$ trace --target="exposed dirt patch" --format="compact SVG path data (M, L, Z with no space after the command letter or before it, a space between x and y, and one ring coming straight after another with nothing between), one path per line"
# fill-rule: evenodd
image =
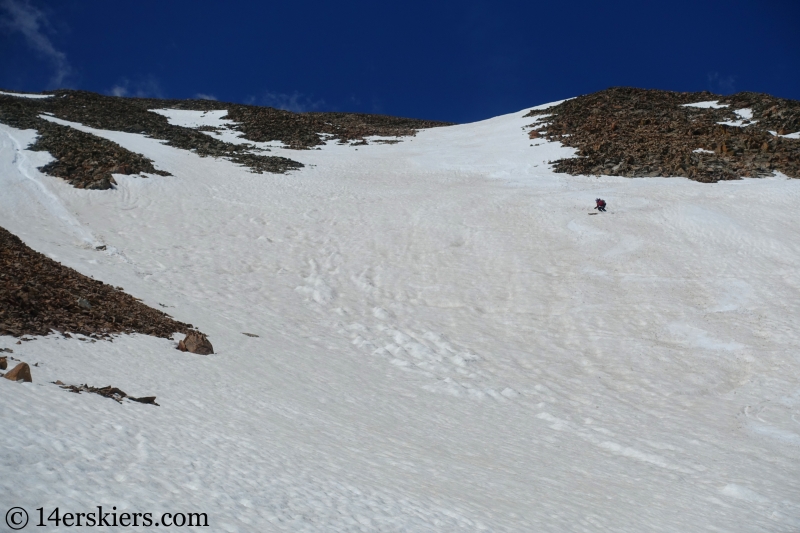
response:
M46 335L52 331L69 332L100 338L117 333L140 333L169 339L175 332L187 333L192 330L192 325L176 321L164 313L149 307L117 288L87 277L29 248L19 238L0 227L0 335Z
M632 177L665 176L684 176L697 181L706 182L770 175L777 170L791 177L800 178L800 140L773 135L769 130L784 134L800 131L800 102L754 93L742 93L725 97L706 92L685 93L627 88L612 88L598 93L578 97L542 111L533 111L526 116L543 116L531 132L532 138L541 136L578 149L578 157L555 161L555 171L573 174L614 175ZM683 105L705 101L718 101L724 108L696 108ZM752 109L752 120L746 121L734 110ZM725 121L738 122L741 126L718 124Z

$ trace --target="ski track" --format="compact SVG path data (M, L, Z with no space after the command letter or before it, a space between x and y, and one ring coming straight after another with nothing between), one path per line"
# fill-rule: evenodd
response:
M13 505L85 511L102 504L136 512L206 512L215 531L796 531L800 526L800 363L795 318L800 312L800 236L789 218L799 198L800 183L781 177L706 185L680 179L570 176L553 174L548 162L575 153L555 143L527 139L525 111L473 124L426 130L395 145L327 145L321 150L293 151L268 143L272 155L283 155L308 165L286 175L256 175L223 159L203 158L136 134L98 130L45 117L106 138L147 157L174 176L116 176L116 191L80 191L36 171L48 155L23 150L34 135L3 126L0 141L3 191L0 223L35 248L78 270L115 285L209 334L218 354L208 358L177 352L172 341L136 335L95 343L53 335L19 345L0 339L34 367L34 384L0 383L3 423L0 492ZM69 394L48 383L56 381L116 386L134 396L156 395L161 407L117 403L91 394ZM189 124L221 123L222 114L162 113ZM598 195L609 201L609 213L587 217Z

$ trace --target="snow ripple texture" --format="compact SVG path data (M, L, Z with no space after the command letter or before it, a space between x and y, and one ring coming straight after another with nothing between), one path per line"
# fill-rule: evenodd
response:
M530 531L575 532L797 531L800 526L800 343L795 317L800 316L800 233L792 218L800 197L800 182L783 177L704 184L678 179L554 175L547 162L572 155L572 149L527 136L525 111L473 124L428 130L394 145L326 145L322 150L289 151L270 144L271 153L302 161L307 167L286 175L257 175L224 160L199 157L138 135L70 126L99 135L146 156L174 176L116 176L116 191L80 191L35 170L48 156L24 151L34 134L3 127L0 137L0 223L36 249L87 275L109 282L207 332L219 354L204 357L178 352L171 341L135 335L98 343L54 335L16 346L16 339L0 336L0 345L34 366L34 384L0 383L0 493L8 504L85 512L99 504L133 512L207 512L214 531ZM134 396L156 395L161 408L67 393L48 382L114 385ZM214 125L223 117L181 113L185 124ZM587 217L597 196L608 200L609 213Z

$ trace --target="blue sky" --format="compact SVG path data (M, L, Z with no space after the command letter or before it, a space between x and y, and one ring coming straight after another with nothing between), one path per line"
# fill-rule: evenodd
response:
M465 122L477 120L542 103L621 85L683 91L709 90L725 94L747 90L800 100L800 2L795 0L551 1L349 1L216 2L202 1L0 0L0 88L34 91L65 87L119 95L173 98L212 97L220 100L265 105L300 111L351 111Z

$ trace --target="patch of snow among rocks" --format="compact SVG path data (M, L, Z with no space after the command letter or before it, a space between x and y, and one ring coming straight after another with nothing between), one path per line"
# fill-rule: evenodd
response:
M0 91L0 95L12 96L16 97L36 99L49 98L53 96L53 95L28 94L26 93L16 93Z
M725 108L729 106L726 104L721 104L717 101L704 101L702 102L693 103L687 104L683 104L682 107L690 107L704 109L716 109Z
M746 108L745 108L732 111L739 117L739 120L733 121L726 121L720 122L717 124L727 125L737 127L743 127L754 124L758 121L752 121L753 115L752 109Z
M152 109L150 111L166 117L171 125L193 128L202 127L214 127L227 128L232 125L236 124L234 121L222 118L228 115L228 110L212 110L206 111L190 110L168 109Z
M777 131L769 130L770 131L768 132L774 136L778 136L783 138L794 139L800 139L800 131L788 134L782 135L778 135Z
M262 150L268 150L272 148L286 148L281 141L261 142L251 141L243 137L244 133L234 128L238 123L234 121L222 118L228 114L227 110L200 111L194 110L160 109L154 109L150 111L167 117L170 124L189 128L210 127L220 128L215 131L201 131L204 133L219 140L233 144L250 145Z

